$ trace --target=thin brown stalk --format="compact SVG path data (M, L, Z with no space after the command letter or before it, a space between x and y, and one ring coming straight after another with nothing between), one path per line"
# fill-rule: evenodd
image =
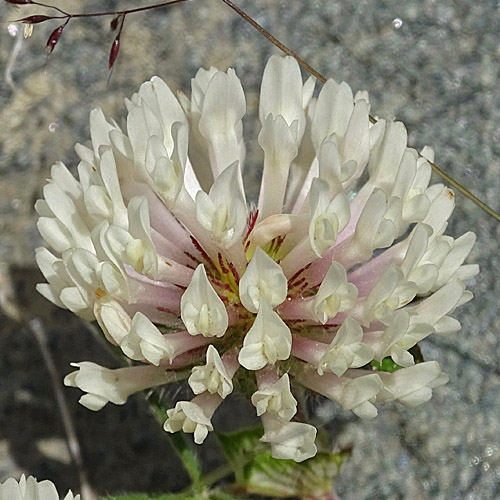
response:
M321 83L325 83L327 78L312 67L296 53L275 37L249 15L236 5L230 0L221 0L229 7L278 48L286 54L295 58L300 66L318 79ZM453 187L478 206L489 215L500 222L500 214L494 210L484 202L479 199L470 191L464 186L432 162L427 160L435 173L440 176ZM370 115L370 122L376 123L377 119Z
M68 448L71 458L76 467L78 472L81 491L82 500L97 500L97 496L93 491L88 480L81 453L81 450L71 415L69 411L63 389L62 383L47 342L47 337L43 323L39 318L31 319L28 324L37 341L45 364L50 376L54 391L57 406L62 419L67 440Z
M84 18L108 16L125 15L146 11L160 8L184 2L189 0L171 0L166 2L124 10L108 11L89 13L79 13L73 14L65 11L59 7L39 2L33 0L27 5L34 5L46 8L55 9L63 15L59 16L48 16L49 19L74 18Z

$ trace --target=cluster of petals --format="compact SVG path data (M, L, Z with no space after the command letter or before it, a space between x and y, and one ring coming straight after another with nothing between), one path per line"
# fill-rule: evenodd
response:
M18 482L15 478L9 478L4 482L0 484L0 500L60 500L60 497L54 484L47 480L38 482L34 477L30 476L26 479L25 475L23 474ZM80 495L74 495L70 490L66 495L63 500L80 500Z
M416 363L410 349L430 334L451 335L461 326L450 314L473 296L463 284L478 272L478 267L463 264L476 239L472 232L455 239L444 234L455 203L453 193L441 183L429 186L433 153L428 147L419 154L407 146L407 132L402 122L370 121L368 93L353 94L348 84L328 80L316 95L314 78L304 81L294 58L272 56L265 69L260 93L258 142L263 151L263 172L258 202L247 201L243 181L245 150L242 120L246 109L245 94L234 70L200 69L192 81L191 99L181 93L176 96L160 78L152 78L127 102L128 116L122 125L106 119L99 108L90 115L91 147L78 145L78 181L62 163L55 164L36 208L39 214L38 227L48 246L37 250L37 261L46 281L37 290L54 303L100 325L107 339L136 363L114 371L84 361L64 381L87 392L80 402L95 411L107 403L124 404L129 394L185 377L196 396L169 409L165 430L190 432L200 444L212 429L211 417L221 403L235 389L253 385L240 382L252 377L257 390L249 396L264 424L263 442L269 442L274 456L302 461L316 454L315 427L297 420L293 387L299 385L323 395L365 419L377 416L377 405L394 400L411 407L425 402L446 379L436 361ZM370 363L389 357L402 368L393 373L373 372Z

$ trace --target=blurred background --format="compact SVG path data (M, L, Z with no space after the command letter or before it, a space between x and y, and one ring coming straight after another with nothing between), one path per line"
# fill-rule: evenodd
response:
M79 319L42 299L33 288L42 279L34 263L34 250L40 243L33 206L55 160L62 160L74 172L78 163L73 145L89 140L88 112L101 106L107 116L119 120L125 116L123 100L154 74L162 77L174 88L190 94L190 80L200 66L234 67L246 91L248 112L244 123L249 151L245 176L249 191L256 196L262 156L256 141L259 83L266 60L276 49L219 0L191 0L183 4L127 17L119 55L108 85L107 61L113 37L109 29L110 18L71 20L49 60L44 46L57 21L34 26L33 36L24 39L22 26L11 21L44 9L31 7L17 9L0 1L0 159L0 301L8 289L7 270L25 319L40 318L60 379L71 370L69 362L90 360L112 368L117 364ZM403 3L397 0L234 0L244 10L321 73L370 92L373 115L405 121L412 147L432 146L436 151L436 163L496 210L500 210L500 3L495 0L415 0ZM436 391L431 402L411 411L395 405L382 408L378 419L366 422L327 403L318 407L319 417L337 447L355 447L335 486L342 500L500 499L500 319L497 313L500 293L499 224L460 194L447 232L455 237L474 229L479 239L468 261L479 263L482 271L470 286L476 298L455 313L463 328L453 339L432 337L422 345L425 360L438 360L451 382ZM0 313L0 481L23 472L54 481L61 490L78 490L78 475L70 457L48 370L32 332ZM120 408L109 405L96 414L78 405L78 390L63 389L82 449L83 463L91 485L98 493L179 490L187 480L167 439L139 395ZM50 0L70 12L91 12L149 5L154 1ZM200 448L210 467L218 460L209 443ZM232 411L246 412L244 402L235 398ZM225 427L224 413L215 424Z

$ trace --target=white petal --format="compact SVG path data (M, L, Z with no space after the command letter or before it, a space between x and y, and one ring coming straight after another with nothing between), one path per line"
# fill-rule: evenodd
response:
M101 156L100 168L102 179L110 198L113 212L113 218L112 222L122 227L126 227L127 221L127 215L121 191L120 182L118 176L117 166L111 149L107 149Z
M356 301L358 293L356 286L347 282L347 274L344 267L339 262L333 262L323 280L313 301L313 309L316 319L323 324L338 313L343 312L353 307Z
M213 345L209 345L207 352L207 361L206 365L194 367L188 381L191 388L196 395L207 391L212 394L217 393L223 399L232 392L233 386L231 378L218 352Z
M386 194L383 191L378 189L373 191L363 209L356 226L354 238L350 243L348 251L357 256L348 260L348 264L344 264L347 269L357 263L370 258L374 249L387 247L391 245L395 238L397 228L393 222L386 217L388 207ZM341 259L343 261L348 259Z
M263 302L268 302L273 308L285 301L287 294L287 280L280 265L278 264L258 246L245 272L241 278L239 285L239 292L242 305L250 312L257 313Z
M462 265L464 260L469 254L476 240L476 235L469 231L454 241L453 247L444 260L439 271L439 276L436 284L436 288L443 285L451 280L459 271ZM471 274L476 273L476 267Z
M287 325L283 322L277 313L273 311L267 302L263 302L260 307L254 322L252 326L245 336L242 349L240 351L238 359L241 365L250 370L257 370L262 368L268 364L273 364L278 360L286 360L290 357L292 339L290 330Z
M417 305L406 308L409 313L418 314L418 321L435 327L437 332L443 335L456 332L460 328L460 324L457 320L453 320L450 324L447 314L451 314L462 302L464 295L468 295L462 282L455 280L450 282L429 297L424 300Z
M363 100L358 100L355 105L346 131L342 146L342 157L343 163L352 160L356 162L356 168L355 178L359 176L368 162L370 152L369 135L369 104Z
M299 422L289 422L283 425L280 421L271 426L266 425L266 420L264 420L266 434L260 440L271 444L273 457L279 459L290 459L297 462L301 462L316 455L317 449L314 442L317 433L317 429L311 425Z
M111 301L101 304L95 308L95 312L96 318L108 341L116 345L120 345L125 336L129 334L131 323L131 318L125 311L117 301Z
M93 318L92 310L90 302L87 297L83 295L81 291L76 287L67 287L62 290L60 295L60 299L66 308L83 318L91 321Z
M311 219L309 227L309 239L312 249L319 258L335 243L338 233L343 230L349 220L350 216L349 201L344 192L340 193L332 199L330 193L329 185L323 180L317 178L312 181L310 196L311 210Z
M174 433L182 429L185 433L194 433L195 444L202 444L209 432L214 430L210 420L215 410L222 400L218 395L211 395L207 398L203 398L204 395L195 397L192 401L181 401L177 403L174 409L167 410L168 418L164 425L164 429L168 432Z
M369 164L370 180L379 188L383 189L387 194L391 193L393 185L395 181L400 163L407 146L407 132L403 123L399 122L389 122L386 126L384 135L378 146L372 153Z
M218 72L211 78L204 97L199 124L199 130L208 142L211 166L215 178L227 167L236 161L241 163L243 159L240 155L241 127L241 120L246 110L245 96L240 81L233 70L229 69L227 73Z
M339 137L344 137L354 108L352 89L343 81L340 85L330 78L324 85L318 97L312 124L312 137L315 148L318 149L323 141L335 133Z
M37 222L37 228L43 238L47 243L51 247L57 252L61 253L71 248L74 243L71 234L61 222L54 218L44 217L40 217Z
M77 387L90 394L82 397L88 404L93 400L98 408L89 408L97 410L109 402L119 405L123 405L131 394L152 387L163 384L176 379L177 375L173 373L168 373L163 369L152 366L144 366L121 368L113 370L108 369L91 362L72 363L72 365L80 369L67 375L64 379L64 385L72 387Z
M346 176L342 169L343 169L342 161L338 147L338 142L335 135L329 140L325 140L321 145L317 153L319 172L319 178L327 182L331 190L335 191L335 195L342 190L341 181L346 180Z
M431 204L427 216L422 222L430 226L433 230L433 234L439 234L443 232L446 227L447 222L453 211L455 204L455 197L452 190L440 184L434 184L425 192L431 201Z
M379 393L383 386L382 381L377 373L354 378L346 384L343 389L341 403L342 408L347 409L352 409L356 414L356 408L362 405L359 409L362 414L359 414L360 418L372 418L377 415L376 411L374 412L367 409L367 404L373 398Z
M256 407L258 417L265 413L270 413L275 414L285 421L289 421L296 413L297 402L293 396L290 389L290 383L288 374L284 374L278 381L270 385L259 385L259 390L254 393L251 398L252 404Z
M245 198L241 186L241 175L238 163L236 162L227 168L217 177L208 194L200 190L196 196L196 216L198 221L206 230L210 232L216 243L223 249L233 246L237 241L241 241L242 234L246 229L247 210Z
M433 394L431 389L447 383L447 376L442 373L438 363L434 361L416 364L410 367L401 369L391 374L385 373L381 373L384 385L384 391L380 393L379 398L381 402L385 402L395 399L399 401L407 407L415 407L429 400Z
M366 364L373 359L373 352L370 346L362 343L363 335L363 330L353 318L348 317L344 321L342 325L337 332L334 339L323 355L318 365L318 373L321 375L325 369L331 371L340 378L348 368L358 368Z
M188 331L192 335L202 335L208 337L220 337L224 335L228 325L228 316L224 304L213 288L208 279L206 273L204 266L200 264L195 271L191 282L181 298L181 317Z
M283 116L279 115L275 117L270 113L263 123L263 125L258 137L258 141L264 152L264 163L259 201L259 214L261 219L277 213L282 213L290 166L293 160L298 155L298 144L294 134L294 126L298 125L296 121L291 125L287 123Z
M295 121L297 121L297 131L294 138L298 143L302 138L305 127L305 118L303 102L303 89L301 73L297 61L291 56L282 57L274 55L269 60L265 68L262 81L259 105L259 115L262 125L271 113L272 117L282 116L289 126Z
M166 157L161 157L156 161L152 177L156 191L160 197L165 203L170 208L175 202L182 188L183 182L183 172L179 164L175 163L170 159Z
M137 339L140 352L145 359L157 367L163 359L172 361L175 355L175 351L166 338L152 322L144 314L137 312L134 316L130 329L130 335Z
M173 149L173 139L171 133L172 126L174 122L187 123L186 117L177 99L168 86L161 78L154 76L151 80L141 87L140 91L141 97L147 101L149 105L159 116L163 131L163 142L169 154L171 154Z

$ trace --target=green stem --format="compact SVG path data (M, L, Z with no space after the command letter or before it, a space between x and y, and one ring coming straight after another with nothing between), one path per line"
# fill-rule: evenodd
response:
M202 480L203 484L208 487L213 485L233 472L233 469L227 464L223 464L225 465L220 466L204 476Z
M192 481L191 489L195 491L199 491L203 489L205 483L202 480L201 467L197 457L186 440L183 434L176 433L172 434L168 433L169 439L181 460ZM161 425L163 425L165 420L165 411L156 393L154 391L147 399L154 412L156 418Z
M170 440L177 452L193 483L192 487L195 490L199 490L204 484L201 478L201 470L199 462L195 454L187 442L183 434L175 433L169 435Z

